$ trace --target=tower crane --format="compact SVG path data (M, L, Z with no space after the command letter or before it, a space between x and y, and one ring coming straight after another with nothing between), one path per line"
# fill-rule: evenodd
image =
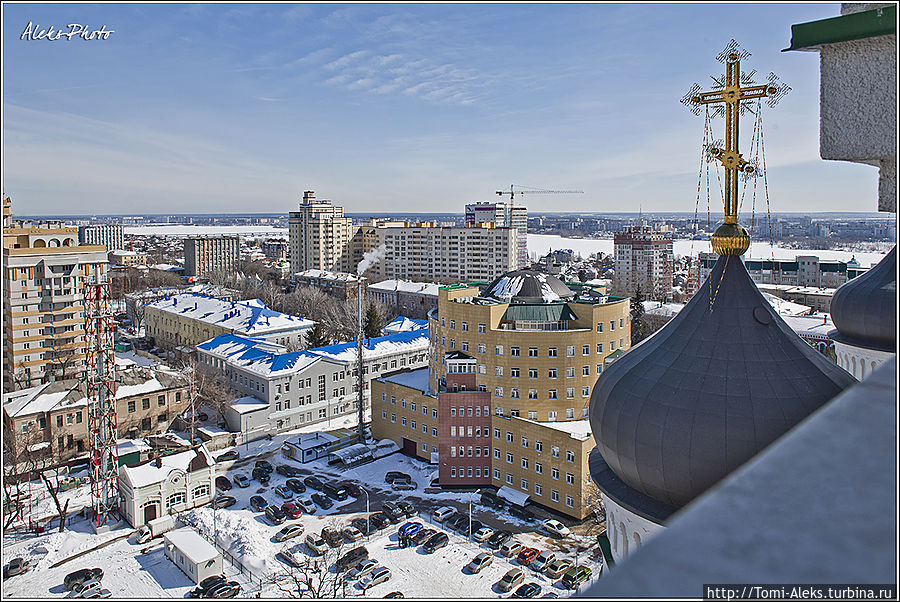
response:
M511 184L508 191L502 190L496 191L496 194L501 196L505 195L509 195L510 199L510 205L513 206L515 194L561 194L582 193L585 191L577 190L547 190L537 189L515 190L514 188L515 184Z

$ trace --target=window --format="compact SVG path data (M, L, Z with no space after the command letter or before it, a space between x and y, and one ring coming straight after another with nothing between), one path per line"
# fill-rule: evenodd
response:
M602 322L598 322L597 325L597 332L600 333L604 332L604 326Z
M597 346L597 352L598 354L602 354L603 352L603 345L602 343L598 343Z
M535 450L538 452L542 452L543 446L542 441L535 441Z
M450 433L451 437L455 437L456 435L456 426L451 426L450 429Z
M494 431L494 438L500 439L501 437L501 432L499 428L495 428Z
M158 406L163 406L166 404L165 395L158 395L157 399L158 403Z
M613 331L615 330L616 324L615 320L611 320L610 323L610 330Z
M538 370L535 368L529 368L528 372L529 376L529 378L536 379L538 376Z
M391 395L390 397L390 401L391 405L396 405L396 400L395 396Z
M596 367L596 373L599 374L597 375L602 374L603 366L602 364L597 364Z
M557 369L555 368L549 368L548 371L548 378L552 378L553 379L557 378Z
M542 474L543 472L543 467L541 463L535 463L535 472L539 474Z
M510 391L510 397L518 399L519 397L519 389L517 388L511 388Z
M441 325L442 327L446 327L446 321L445 317L441 317Z
M129 401L128 404L128 413L132 413L136 411L136 402L134 401ZM59 427L62 424L58 424ZM57 417L60 418L62 417Z
M589 397L590 395L590 387L588 386L583 386L582 389L582 396L585 397Z
M401 408L406 408L406 401L405 399L401 399Z
M461 324L461 329L462 331L467 332L468 330L468 324L466 321L462 321Z
M551 467L551 478L555 480L559 480L559 469L555 467Z
M432 411L432 416L433 418L437 418L437 412L436 408L433 408Z
M70 413L66 415L66 424L69 425L73 424L74 416L74 415Z
M432 427L432 436L436 437L438 436L438 432L436 427Z
M519 357L520 355L520 348L517 346L512 346L510 349L510 355L514 357Z
M506 438L507 442L513 442L513 433L509 431L507 431L506 434Z
M528 481L525 479L521 479L521 489L525 490L526 492L528 489Z
M511 409L510 412L510 416L515 417L519 417L520 415L520 411L517 409Z
M451 467L451 477L456 477L456 467ZM453 454L454 456L456 455L454 454Z
M559 457L559 447L557 446L551 446L551 456L557 458Z
M503 367L501 366L495 366L495 376L499 376L497 377L503 376Z
M473 457L473 447L471 446L469 446L467 450L469 452L467 453L468 457Z
M575 355L575 347L574 345L570 345L568 346L567 347L567 357L574 357Z
M575 462L575 455L574 451L570 450L566 450L566 461L573 463Z
M521 457L521 464L523 469L527 469L529 464L528 461L528 459L523 457L522 459Z
M480 353L486 353L486 344L483 343L479 343L477 347L477 352Z
M548 356L551 357L558 357L558 354L557 347L553 346L548 348Z
M414 430L416 429L416 422L415 420L411 420L410 423L410 428Z
M501 345L495 345L495 355L500 356L504 355L503 354L503 346Z
M390 421L393 423L397 422L396 421L396 417L394 413L391 413L391 416Z
M501 456L501 452L499 448L494 448L494 458L495 458L499 460Z
M502 398L503 396L503 388L499 386L498 385L495 389L494 393L495 397Z
M428 452L428 444L424 442L422 444L422 451L424 452Z
M550 389L548 392L548 398L552 400L558 399L557 389Z
M585 365L582 369L582 376L590 376L590 367L589 365Z
M565 480L567 484L572 485L574 485L575 481L574 480L574 474L570 473L567 472L565 476Z
M478 331L478 333L485 333L486 331L486 324L482 323L480 323L477 325Z
M407 421L406 417L401 416L401 425L406 427Z
M542 487L539 483L535 483L534 487L534 491L535 495L542 495Z
M416 410L416 406L415 402L410 402L410 410L413 412L417 411Z
M566 372L567 379L568 378L573 378L575 375L575 371L574 367L567 367Z
M465 341L461 343L461 347L462 351L467 351L469 350L469 346L468 342L465 342Z
M537 348L535 347L530 347L529 350L529 357L538 357Z
M537 389L529 389L528 394L528 398L532 400L536 400L538 397L537 393Z
M472 437L473 435L473 428L471 425L467 427L467 435L468 437Z
M566 495L565 502L567 507L574 507L574 500L573 496L569 495Z
M467 408L468 416L471 417L473 416L473 408L474 407L470 406Z
M613 339L613 341L610 341L610 350L613 351L616 349L616 343Z
M387 419L386 411L384 410L382 410L382 419Z
M506 473L506 482L511 485L513 484L513 475L510 473Z
M620 318L619 322L619 326L620 328L624 328L624 318Z
M456 409L455 407L451 407L450 410L450 415L451 417L455 417L456 415Z
M142 401L142 409L145 410L150 408L150 399L148 398L143 398Z
M475 457L480 457L481 455L481 448L479 447L475 447L474 450L475 453Z
M455 321L456 320L452 319L449 321L450 325L449 328L451 329L455 329Z
M583 355L590 355L590 345L583 345L582 352Z
M575 396L575 389L571 387L566 389L566 398L569 399L573 399ZM567 411L567 418L573 418L574 414L570 416L569 414L569 410L573 410L570 407Z

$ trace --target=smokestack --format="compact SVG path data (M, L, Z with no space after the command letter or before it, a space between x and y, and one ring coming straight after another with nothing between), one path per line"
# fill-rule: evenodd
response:
M364 407L363 366L363 307L362 303L363 291L362 278L360 274L358 277L358 316L357 349L357 373L358 395L358 443L365 443L364 428Z

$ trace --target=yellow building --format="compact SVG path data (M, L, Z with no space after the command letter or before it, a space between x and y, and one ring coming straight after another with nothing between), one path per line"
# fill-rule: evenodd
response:
M86 283L103 277L107 270L107 252L104 246L78 245L78 227L68 227L57 221L26 222L13 220L9 196L3 199L3 248L4 390L9 391L43 384L55 379L79 378L85 373L84 288Z
M454 486L492 486L520 497L527 495L531 501L561 513L581 519L588 515L596 491L589 478L587 455L595 445L587 419L591 389L608 362L630 348L629 299L607 296L601 288L582 285L566 285L556 277L521 269L502 276L486 287L472 284L441 287L437 310L429 313L430 361L428 370L398 373L373 382L372 427L375 438L392 438L407 455L439 463L439 483Z

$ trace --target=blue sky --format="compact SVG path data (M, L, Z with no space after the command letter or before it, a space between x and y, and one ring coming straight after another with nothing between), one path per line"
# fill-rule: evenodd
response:
M294 208L305 189L343 205L348 212L462 211L464 203L497 198L493 191L515 184L540 188L585 190L581 195L524 197L530 211L693 211L704 118L694 116L678 102L694 81L707 88L723 67L714 58L732 37L753 54L743 67L778 74L793 90L775 109L764 109L768 182L773 211L874 210L878 171L873 167L821 160L818 155L818 52L779 52L790 44L790 25L839 15L839 4L402 4L124 4L3 4L3 137L4 189L18 214L129 213L284 212ZM27 23L66 28L72 22L115 31L106 40L20 40ZM747 119L742 140L749 143L752 124Z

